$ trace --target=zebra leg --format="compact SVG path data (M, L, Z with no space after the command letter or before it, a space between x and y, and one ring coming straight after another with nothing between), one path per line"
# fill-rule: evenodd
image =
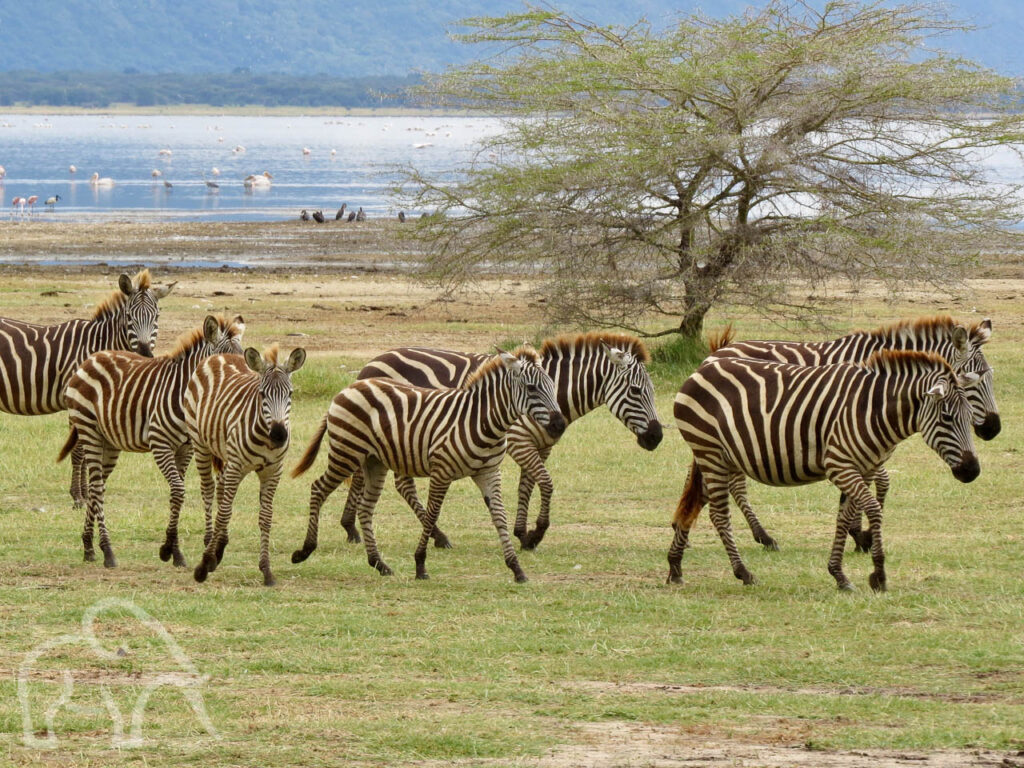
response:
M686 486L679 503L680 509L691 500L691 493L693 502L681 523L673 522L674 536L668 552L669 573L667 584L680 584L684 582L681 573L681 560L688 543L688 535L702 508L708 502L707 489L700 474L696 482L701 484L699 489L691 488L694 481L692 474L693 468L697 466L694 462L687 478ZM681 514L679 509L676 514Z
M155 444L151 437L152 452L158 467L170 486L170 509L169 520L165 535L165 541L159 551L160 559L165 562L173 558L174 567L188 567L179 547L178 538L178 524L185 493L184 471L191 457L191 449L188 443L175 449L163 444Z
M319 518L322 505L329 495L333 493L351 471L345 470L334 461L329 460L327 468L321 476L313 482L311 489L309 516L307 527L307 532L303 546L292 554L292 563L300 563L307 559L317 547ZM350 504L357 508L362 497L363 483L363 473L359 471L352 475L353 479L346 503L346 516ZM349 533L349 541L359 541L358 535L355 531L354 526L350 523L353 527L345 526Z
M523 549L532 550L542 541L549 526L550 505L553 492L553 481L544 464L551 451L550 446L539 450L532 446L533 450L522 462L514 453L513 456L522 467L519 498L519 508L517 509L516 526L519 526L520 517L523 518L524 526L528 514L529 500L533 485L539 486L541 495L540 511L537 518L535 528L520 539ZM523 487L523 477L529 477L530 485L528 490Z
M882 512L877 500L871 493L864 477L855 470L841 468L830 473L830 480L849 496L850 510L845 513L845 520L858 519L862 512L867 515L871 531L871 550L874 569L869 578L869 584L875 592L886 591L886 576L884 566L884 551L882 546L881 531ZM833 556L830 560L830 572L833 572L833 563L841 567L842 553L842 545L836 553L834 544Z
M845 542L851 526L855 523L859 524L860 512L852 504L848 503L841 505L837 518L835 535L828 563L828 571L836 580L838 589L842 591L853 591L854 587L842 570L842 559L845 548Z
M264 586L273 586L277 583L270 568L269 551L269 542L273 512L273 501L282 471L282 463L280 462L266 468L259 473L260 487L260 509L259 513L260 545L259 568L264 575Z
M364 484L362 469L357 467L352 476L351 484L341 519L341 525L346 530L348 543L359 543L361 538L356 525L356 518Z
M414 556L417 579L428 579L429 577L425 569L425 562L427 545L436 524L444 498L452 481L431 477L429 485L428 502L426 513L421 519L422 529L420 538Z
M533 489L536 484L532 477L521 467L518 489L518 503L516 516L513 529L513 534L520 542L521 546L525 549L528 538L528 515L530 500L532 496Z
M414 478L396 474L394 478L394 482L396 489L413 511L422 525L426 511L419 499ZM450 541L444 532L435 524L432 535L435 548L452 549Z
M101 457L91 451L82 453L82 471L87 483L87 502L84 517L84 525L81 538L83 543L84 561L89 562L95 561L95 553L93 541L94 537L95 509L93 498L99 499L96 503L102 504L103 489L102 464Z
M212 507L216 492L216 485L213 474L212 455L207 451L196 448L195 455L197 469L200 479L201 493L204 509L205 522L204 535L204 548L209 545L213 535L212 512Z
M754 540L769 551L779 551L778 543L765 530L751 507L747 494L746 477L741 474L734 474L729 479L729 493L737 504L745 518L752 533Z
M733 570L734 575L746 585L754 584L755 580L742 561L732 535L729 510L729 479L705 472L704 479L709 499L709 516L725 548Z
M88 479L83 464L83 451L80 445L76 445L72 450L71 456L72 470L71 475L70 492L73 502L73 509L79 509L84 508L87 503L87 491Z
M205 549L201 560L194 570L194 577L197 582L203 582L207 577L208 573L214 572L221 561L225 549L228 543L228 527L232 511L233 500L242 477L239 468L231 461L225 463L217 488L218 504L218 510L213 534Z
M90 493L89 504L90 510L99 530L99 548L103 554L103 568L115 568L119 565L111 546L111 538L106 529L106 520L103 516L103 496L106 491L106 478L109 478L117 465L121 452L110 445L102 445L102 455L101 478L97 487L97 493L95 499Z
M506 565L512 570L516 582L527 582L527 577L521 568L512 545L507 529L506 515L502 500L500 468L496 467L491 470L472 477L483 494L484 501L490 511L493 524L497 530Z
M388 468L375 458L367 455L363 465L364 487L359 499L358 516L369 565L374 568L383 576L392 575L393 571L382 559L377 548L372 522L373 512L385 482Z
M872 549L872 535L870 530L865 531L861 530L861 517L859 513L854 519L850 528L849 534L855 543L855 551L867 553ZM890 487L890 477L883 465L877 469L873 477L876 491L875 497L880 507L884 507L884 502Z

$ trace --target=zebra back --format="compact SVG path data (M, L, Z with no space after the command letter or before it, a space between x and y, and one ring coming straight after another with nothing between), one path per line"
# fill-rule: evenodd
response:
M39 415L57 412L66 408L65 387L80 363L92 353L109 349L132 350L151 357L158 330L159 302L175 285L153 286L147 269L132 278L125 274L120 275L118 290L98 305L91 319L77 319L49 326L0 317L0 411L23 415Z

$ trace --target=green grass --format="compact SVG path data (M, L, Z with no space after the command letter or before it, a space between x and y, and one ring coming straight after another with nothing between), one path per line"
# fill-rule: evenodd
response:
M980 447L983 475L969 487L959 484L917 437L897 450L884 528L890 592L876 596L867 588L868 558L848 552L845 567L859 590L840 595L825 569L838 494L827 484L780 490L751 484L752 503L783 551L769 554L753 543L739 514L733 520L741 552L759 584L745 588L732 576L723 548L704 516L698 523L683 561L685 586L665 586L668 524L691 457L673 428L655 453L645 453L604 408L573 425L548 462L556 485L551 530L537 551L519 553L530 583L514 585L475 485L465 480L452 486L441 521L456 549L427 551L431 581L415 581L412 555L419 526L388 483L375 518L379 546L396 574L385 580L366 564L363 546L347 544L338 523L345 495L341 489L324 506L319 549L307 562L293 566L289 558L304 536L309 487L325 457L303 479L284 479L277 494L271 552L278 587L263 589L257 567L256 478L246 479L237 498L225 562L202 586L156 557L166 520L167 489L149 455L123 455L108 485L106 511L119 568L81 562L81 515L69 509L66 466L52 463L66 431L66 417L0 418L0 660L0 763L61 766L422 764L426 760L531 765L556 745L581 742L583 725L640 723L681 733L835 749L1024 748L1024 583L1021 579L1020 397L1024 376L1021 323L1004 318L990 347L1005 432ZM109 596L131 600L161 622L208 681L201 692L221 739L210 739L176 690L158 691L148 704L142 748L117 750L110 747L111 720L102 707L100 682L106 681L124 713L140 690L129 674L167 666L160 642L128 616L116 613L99 623L104 647L128 652L117 662L100 662L79 648L39 666L77 672L76 702L92 709L57 716L58 750L24 748L15 674L28 653L50 639L77 631L86 608ZM314 356L297 376L291 466L316 428L334 392L350 380L359 360ZM202 512L193 468L183 516L183 549L194 566L202 544ZM680 380L678 357L654 364L661 420L671 421L671 399ZM37 730L59 686L38 680L32 713ZM518 474L506 463L504 496L512 508Z

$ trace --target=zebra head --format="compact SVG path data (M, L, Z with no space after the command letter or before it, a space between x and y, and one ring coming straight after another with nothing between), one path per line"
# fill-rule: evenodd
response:
M983 440L990 440L997 436L1001 430L1001 422L994 396L993 385L993 370L986 360L981 347L989 341L991 336L991 320L987 318L969 330L961 325L954 326L952 337L955 353L950 363L956 374L975 373L981 378L975 386L967 388L967 396L971 406L975 434Z
M515 356L503 351L498 354L506 370L510 375L513 405L520 414L525 414L542 426L554 439L560 437L566 429L566 421L558 406L553 382L541 365L539 356L531 349L520 349Z
M258 429L266 434L272 447L276 449L287 446L290 434L290 411L292 395L291 373L302 367L306 356L305 350L301 348L294 349L285 364L278 364L277 346L273 345L264 358L256 349L251 347L246 349L244 355L247 366L259 376L258 391L259 405L258 416L259 420Z
M973 481L980 473L980 465L975 451L971 429L972 421L972 409L967 392L971 389L977 387L980 381L978 374L972 372L950 376L947 368L946 373L925 392L918 424L924 440L950 467L954 477L965 483Z
M169 294L176 282L163 286L152 286L148 270L143 271L133 279L128 274L121 274L118 281L119 288L126 298L122 314L121 340L123 348L146 357L152 357L158 334L159 301Z
M612 413L635 435L640 446L649 451L657 447L662 440L663 430L655 409L653 384L642 359L630 352L616 348L602 342L601 347L612 366L612 370L604 385L604 399Z
M230 321L225 320L222 316L208 315L205 319L203 329L204 339L209 348L209 354L243 354L241 339L245 329L244 319L241 315L237 315Z

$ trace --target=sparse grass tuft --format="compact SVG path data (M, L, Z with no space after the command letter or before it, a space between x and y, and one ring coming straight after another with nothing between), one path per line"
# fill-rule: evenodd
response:
M649 344L651 361L648 367L653 377L671 383L677 386L692 373L708 354L708 348L703 337L698 338L676 335L663 342Z

